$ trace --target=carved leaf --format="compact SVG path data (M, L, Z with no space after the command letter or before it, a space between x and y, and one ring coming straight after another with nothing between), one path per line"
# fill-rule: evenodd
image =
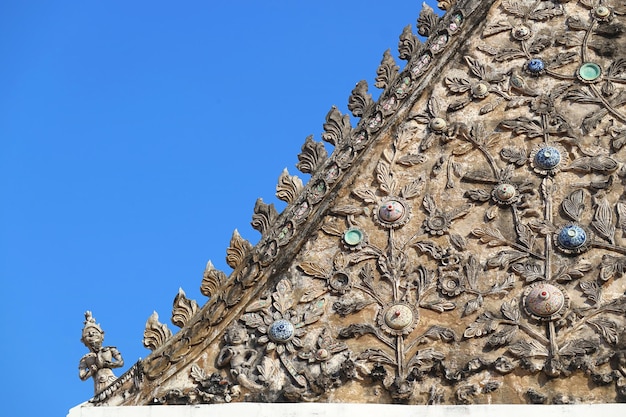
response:
M507 241L506 240L499 230L486 227L484 228L477 228L472 230L471 234L476 237L478 237L481 243L485 243L487 246L492 247L506 245Z
M449 236L451 244L458 250L461 251L465 251L467 244L466 240L461 236L457 234L450 234Z
M518 17L526 17L529 12L528 6L522 6L519 1L513 0L503 0L502 7L509 13L514 15Z
M206 296L210 298L216 296L220 287L228 279L225 273L215 268L209 259L206 266L200 288L201 293Z
M421 164L427 160L426 156L422 154L408 154L399 158L396 162L398 164L403 166L410 167L416 165Z
M381 160L378 164L376 168L376 177L379 184L379 189L383 192L387 194L393 194L396 184L391 171L389 165Z
M600 279L604 281L607 281L612 278L617 278L621 277L626 269L626 257L616 257L609 255L604 255L601 262Z
M504 302L501 306L501 312L503 316L510 320L514 322L518 322L521 316L519 308L516 302L511 301L509 302Z
M596 281L580 281L579 286L583 292L584 295L590 303L590 304L595 305L600 301L601 293L601 288Z
M196 383L200 383L205 380L209 378L205 371L196 364L192 364L190 375Z
M574 279L578 279L583 277L585 273L592 269L592 265L589 261L581 260L579 263L569 268L565 267L558 271L554 279L558 282L568 282Z
M484 312L479 315L479 317L465 330L464 335L465 338L481 337L496 330L498 326L497 322L490 312Z
M276 379L280 371L280 365L277 359L274 359L268 356L265 356L262 361L261 365L257 365L257 369L259 373L259 380L264 383L268 384Z
M512 265L512 269L523 278L524 278L527 283L532 282L536 280L543 279L544 275L544 271L542 266L533 262L526 262L522 263L517 263Z
M246 240L241 237L237 229L235 229L231 238L230 244L227 250L226 262L231 268L235 269L242 264L245 258L248 254L252 248L252 245Z
M352 113L354 117L363 117L367 113L374 103L371 96L368 92L368 83L364 80L360 80L352 91L348 104L348 108Z
M293 203L297 198L300 194L303 188L303 183L301 179L296 176L290 176L286 167L281 174L276 188L276 195L279 199L288 203Z
M242 315L240 320L244 322L248 327L256 329L257 328L264 325L265 324L263 319L261 315L257 313L247 313L243 315Z
M446 311L454 310L456 308L456 304L452 302L448 301L436 301L434 302L425 302L420 304L420 307L426 308L437 312L442 313Z
M489 294L499 294L506 293L514 287L514 285L515 279L513 275L509 275L501 282L497 283L493 285L489 292Z
M312 262L301 262L298 266L304 273L308 275L313 277L324 278L330 276L331 271L316 263Z
M571 192L563 201L562 206L565 215L574 221L579 221L585 207L584 202L584 191L581 189Z
M173 324L181 328L185 326L194 315L198 312L199 308L197 302L193 300L186 298L186 294L180 287L178 293L176 296L173 303L172 318L171 320Z
M309 304L303 316L304 325L308 325L316 322L320 319L324 312L324 307L326 303L326 299L322 298L314 302Z
M273 203L268 205L263 202L262 198L258 198L255 205L251 224L253 228L264 234L271 228L275 221L278 216L278 214L273 204Z
M520 118L509 120L505 120L501 122L501 126L505 128L510 129L516 134L524 134L531 138L539 137L543 136L543 129L541 123L537 120L530 119L525 117L518 117Z
M399 68L390 52L390 50L386 50L384 53L383 58L380 65L377 70L377 76L375 80L376 81L375 85L377 88L384 89L393 84L397 77Z
M518 238L518 241L531 251L535 241L535 237L532 233L532 231L529 226L519 222L516 226L516 230Z
M363 201L367 203L375 203L377 202L377 198L375 194L370 190L365 188L360 188L353 190L351 193Z
M613 224L613 212L605 196L600 198L596 198L596 208L592 222L592 224L600 236L612 243L614 243L615 226Z
M569 91L564 97L566 99L585 104L596 104L601 103L601 100L597 98L590 93L586 89L580 88L574 88Z
M163 345L173 334L166 324L163 324L158 321L158 315L155 310L147 321L144 332L143 345L147 348L153 351Z
M398 46L399 58L406 61L409 61L415 52L419 50L421 43L415 34L412 33L411 25L407 25L404 29L399 39Z
M352 324L347 327L341 329L338 334L340 338L358 338L364 335L368 334L377 335L379 331L374 327L370 325L364 324Z
M534 340L529 341L521 340L516 342L509 346L508 351L512 354L517 357L523 358L536 357L548 357L549 355L547 348Z
M322 135L322 139L327 142L330 143L336 147L339 147L345 143L350 135L352 128L350 123L350 119L348 115L342 115L340 111L334 106L332 106L326 117L326 121L323 126L324 132Z
M401 191L401 196L406 199L412 199L420 194L424 186L425 181L422 175L420 175L410 183L404 186Z
M419 35L427 37L431 35L439 20L439 18L431 7L425 3L423 3L422 9L418 18L417 22L417 26Z
M594 172L601 174L608 174L614 172L618 167L617 161L607 156L596 156L590 157L577 157L567 168L567 169L585 173Z
M552 34L547 34L543 33L538 35L537 35L529 47L529 52L532 54L538 54L545 49L551 45L552 41Z
M316 299L328 291L327 288L323 287L318 287L310 286L305 289L304 292L299 301L301 303L307 303L312 301Z
M590 113L583 119L582 126L584 133L588 133L594 130L608 113L608 110L604 108L599 109Z
M506 20L502 20L495 23L487 25L487 26L483 31L483 36L488 36L510 30L512 29L512 25Z
M469 80L465 78L450 77L446 77L444 81L447 87L453 92L458 93L462 93L470 90L471 84Z
M427 338L433 340L440 340L446 343L451 343L455 342L457 338L456 334L453 330L449 328L436 325L433 325L426 331L420 339L426 339ZM420 343L425 343L425 340L424 341L420 341Z
M491 198L491 193L481 189L477 189L479 190L469 190L465 192L464 196L468 198L473 201L480 202L485 202L490 200Z
M353 313L357 312L361 310L374 302L375 301L363 299L357 299L353 297L349 296L342 296L339 300L333 303L333 310L341 316L346 316Z
M399 151L403 150L408 145L413 142L417 134L419 127L419 122L415 119L411 119L406 122L401 124L398 129L395 144L395 148Z
M559 349L559 354L563 356L576 356L589 354L594 352L598 347L597 342L592 340L579 339L571 341L565 343L564 346Z
M386 364L394 366L396 365L396 361L388 354L380 349L367 349L358 356L358 359L365 360L372 362L377 362L382 364Z
M445 255L446 251L435 243L431 241L418 241L413 246L421 252L430 254L434 259L441 259Z
M482 307L484 301L482 296L478 295L477 297L472 299L467 302L464 308L464 310L462 314L463 316L467 316L477 311Z
M519 58L526 56L523 51L517 48L503 48L498 51L495 57L496 62L501 62Z
M290 283L287 279L281 279L276 286L276 291L272 293L273 305L275 309L284 314L292 305L294 300L292 287Z
M617 203L616 207L618 215L618 219L617 226L626 232L626 203L622 201L621 201Z
M487 262L487 266L491 268L500 268L507 269L510 264L518 261L527 257L529 257L527 253L514 250L506 250L498 252L495 256L489 258Z
M406 366L409 369L416 367L422 372L426 372L432 369L435 365L437 363L443 360L446 357L443 353L436 351L432 348L426 348L428 349L419 350L409 361Z
M492 334L489 338L487 342L488 346L494 347L506 345L510 343L517 332L518 328L517 326L503 326L505 327L501 330Z
M605 339L608 344L614 345L618 343L619 337L619 330L620 326L615 322L606 318L601 317L597 317L588 321L588 323L594 326L599 332L601 336Z
M542 8L536 9L529 13L529 19L539 21L547 20L554 17L559 16L563 14L563 10L560 8L556 8L555 5L550 5Z
M314 142L312 134L306 138L301 150L301 152L298 156L299 161L296 165L297 169L306 174L313 174L321 167L327 158L327 152L322 142Z

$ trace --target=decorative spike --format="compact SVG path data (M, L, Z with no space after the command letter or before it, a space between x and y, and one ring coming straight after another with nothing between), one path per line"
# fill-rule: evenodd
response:
M176 296L173 302L172 318L171 320L173 324L181 328L185 326L194 315L198 312L199 308L197 302L193 300L187 298L185 293L182 288L179 288L178 294Z
M425 3L423 3L421 11L417 21L418 34L425 37L429 37L433 32L440 18L436 15L434 11L430 6Z
M438 5L437 5L439 9L446 11L450 10L455 0L441 0L443 1L438 1Z
M407 25L404 29L399 39L398 46L399 58L408 62L414 54L420 49L421 43L417 36L412 32L411 25Z
M279 177L279 181L276 188L276 195L279 199L288 203L293 203L301 192L303 188L303 183L301 179L296 176L291 176L286 167Z
M231 238L230 245L227 251L226 262L231 268L235 269L242 264L245 258L252 249L252 245L246 240L241 237L237 229L235 229Z
M364 80L360 80L352 91L348 104L348 108L352 113L354 117L363 117L374 104L371 96L368 92L368 83Z
M202 294L210 298L216 296L221 285L226 281L227 277L225 273L215 268L210 260L207 263L204 273L200 289Z
M318 168L322 165L327 158L327 152L322 142L314 142L312 134L306 138L301 150L301 152L298 156L299 161L296 166L302 173L309 174L316 172Z
M163 345L173 334L166 324L160 323L158 319L158 315L156 311L154 311L147 321L144 333L143 345L150 350L153 351Z
M398 76L399 67L391 54L390 50L386 50L384 53L383 58L379 67L377 70L377 74L375 86L380 89L384 89L391 85L395 80Z
M254 229L258 230L261 234L265 234L271 227L278 216L278 214L273 204L268 205L263 202L262 198L258 198L255 205L251 224Z
M322 139L327 142L330 143L336 147L340 147L348 138L352 130L352 127L350 123L350 117L347 115L342 115L340 111L334 106L332 106L326 117L326 121L323 126L324 132L322 135ZM367 92L367 83L365 86L365 92Z

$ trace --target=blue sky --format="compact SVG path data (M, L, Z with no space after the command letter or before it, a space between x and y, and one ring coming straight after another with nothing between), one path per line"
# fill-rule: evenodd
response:
M254 244L260 235L249 226L256 198L284 207L274 196L277 180L285 166L293 175L303 140L312 133L319 142L325 115L333 104L347 114L346 102L355 83L364 78L373 88L375 72L386 48L397 56L396 44L404 26L416 22L422 2L403 0L386 3L374 0L230 2L202 1L44 1L0 0L0 183L3 199L0 209L0 275L3 286L0 316L0 363L9 386L0 391L7 416L64 415L68 409L91 397L94 384L78 380L77 363L87 350L80 341L84 310L91 310L105 331L105 345L118 346L127 364L117 375L150 352L141 344L145 322L154 310L170 325L171 304L180 286L202 305L207 301L198 291L207 260L229 274L224 255L234 228Z

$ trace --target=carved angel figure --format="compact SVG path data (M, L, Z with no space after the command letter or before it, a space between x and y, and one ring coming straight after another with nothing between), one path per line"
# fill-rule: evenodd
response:
M96 322L90 311L85 312L85 320L82 332L81 342L91 351L82 357L79 363L79 378L84 381L93 376L94 384L94 394L97 394L117 379L111 369L121 367L124 365L123 359L116 347L108 346L103 347L104 332Z

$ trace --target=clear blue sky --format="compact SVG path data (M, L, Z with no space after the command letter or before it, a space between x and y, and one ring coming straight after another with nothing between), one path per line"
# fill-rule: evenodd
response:
M141 344L145 322L154 309L170 327L171 304L180 286L202 305L207 300L198 292L205 264L209 260L229 274L224 255L234 228L254 244L260 235L249 226L256 197L284 206L274 195L277 179L285 166L295 175L298 154L307 134L319 141L325 116L332 104L347 113L346 102L355 83L365 78L373 88L376 69L386 48L396 56L398 37L407 24L415 25L422 1L404 0L385 2L370 0L263 1L219 2L211 0L167 1L90 0L72 1L0 0L0 177L0 276L2 284L0 356L4 382L0 398L7 416L64 416L69 408L92 397L94 384L78 380L77 363L87 350L80 341L84 310L91 310L105 331L105 345L117 346L127 362L122 372L149 352Z

